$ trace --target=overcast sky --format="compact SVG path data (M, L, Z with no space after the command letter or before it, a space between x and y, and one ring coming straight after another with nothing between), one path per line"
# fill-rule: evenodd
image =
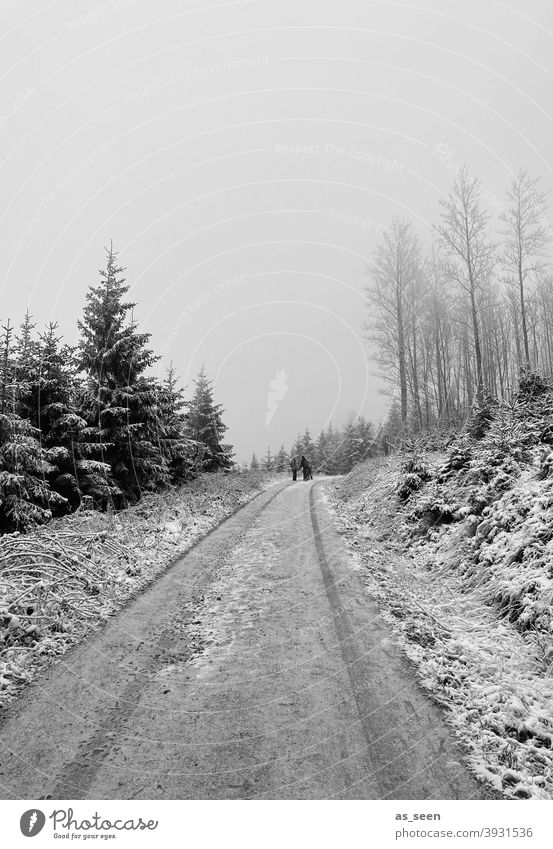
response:
M54 319L72 342L86 292L104 261L104 247L112 238L138 305L136 313L166 365L172 358L187 386L204 362L216 388L239 460L291 441L307 424L315 434L331 420L341 425L349 413L380 420L388 407L364 340L366 268L380 232L394 214L411 215L424 242L457 166L467 160L481 178L491 211L499 209L508 180L521 166L544 177L544 188L553 189L553 119L552 104L553 8L549 0L404 0L246 0L208 3L201 0L0 0L1 318L19 321L27 306L40 324Z

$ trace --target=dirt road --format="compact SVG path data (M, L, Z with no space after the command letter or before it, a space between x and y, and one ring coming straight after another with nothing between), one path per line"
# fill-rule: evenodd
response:
M460 754L438 710L419 689L414 676L364 592L358 574L331 524L316 483L279 483L256 498L205 539L105 627L30 686L0 732L0 781L3 798L101 799L164 798L421 799L480 798L488 795L460 763Z

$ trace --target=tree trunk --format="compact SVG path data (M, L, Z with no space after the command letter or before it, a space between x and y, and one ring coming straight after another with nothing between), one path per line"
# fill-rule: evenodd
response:
M398 291L397 300L397 319L398 341L398 359L400 390L401 414L402 426L406 426L408 415L408 401L407 380L406 357L404 332L403 311L402 306L401 295Z
M483 393L484 389L483 380L482 357L478 319L474 287L471 280L471 286L470 295L472 320L473 326L474 348L475 355L477 384L476 389L476 396L480 403L483 399ZM472 279L472 272L470 276Z
M528 368L530 365L530 359L528 338L527 321L525 299L524 282L521 263L519 260L519 289L521 313L521 320L523 343L524 350L525 364Z

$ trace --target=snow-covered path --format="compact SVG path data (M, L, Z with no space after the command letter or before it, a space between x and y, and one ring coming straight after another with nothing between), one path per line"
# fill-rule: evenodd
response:
M315 483L285 482L266 490L207 537L121 613L29 687L16 710L2 726L0 738L0 784L3 798L183 798L374 798L482 798L490 793L470 776L440 712L419 689L413 671L391 638L390 631L365 596L357 569L334 528Z

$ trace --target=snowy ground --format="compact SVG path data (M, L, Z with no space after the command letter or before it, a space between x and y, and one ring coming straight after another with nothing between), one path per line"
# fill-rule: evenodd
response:
M56 521L29 534L10 534L0 537L0 707L6 706L41 667L50 663L97 628L129 599L150 583L196 542L259 492L272 484L273 480L254 473L225 475L207 475L175 492L158 496L148 495L135 507L115 514L80 512Z
M469 775L440 710L420 691L412 668L390 638L389 627L375 612L375 604L364 602L361 579L319 498L320 481L293 483L288 479L268 489L219 527L94 634L30 686L0 734L0 791L7 799L367 799L426 800L496 798L497 794Z
M339 527L364 576L367 592L377 601L410 659L415 663L422 685L446 708L451 725L468 748L471 769L509 797L553 799L553 697L551 621L551 570L548 565L551 513L550 481L540 481L531 465L512 480L506 492L477 517L462 505L472 496L460 488L450 487L449 495L458 495L456 521L421 532L418 507L427 496L424 485L414 501L403 504L397 497L400 459L392 458L359 465L348 477L327 485L326 495ZM432 480L443 463L444 455L426 457Z

